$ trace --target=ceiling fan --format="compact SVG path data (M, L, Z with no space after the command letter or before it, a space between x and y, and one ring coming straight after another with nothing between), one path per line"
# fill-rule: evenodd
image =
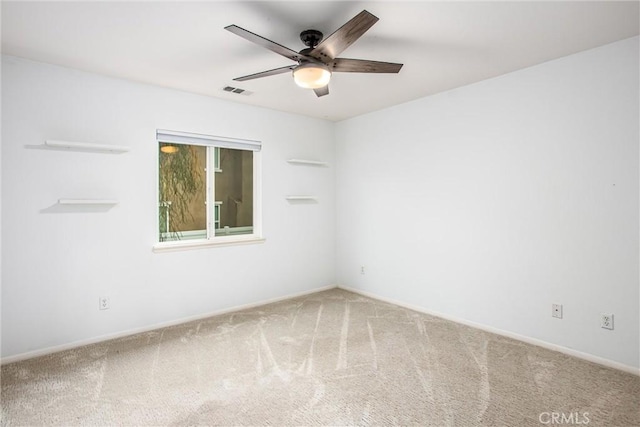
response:
M380 19L365 10L358 14L328 37L323 40L323 32L311 29L300 32L300 39L308 47L297 52L235 25L230 25L224 28L237 35L296 62L295 64L236 78L233 81L243 81L270 76L292 71L296 84L304 88L313 89L316 95L320 97L329 94L328 84L333 72L380 73L398 73L404 64L366 60L341 58L336 57L360 37Z

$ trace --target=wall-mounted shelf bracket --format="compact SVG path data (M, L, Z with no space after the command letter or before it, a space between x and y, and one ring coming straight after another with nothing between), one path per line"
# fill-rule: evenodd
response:
M59 199L58 202L59 205L114 205L119 203L118 200L108 199Z
M46 140L43 146L39 146L41 148L59 150L82 151L100 152L118 154L130 151L129 147L106 144L102 144L81 142L76 142L53 140Z
M328 165L326 162L310 160L300 159L288 159L287 162L291 164L301 165L316 166L323 167L327 167Z
M289 201L315 201L317 200L315 196L305 195L289 195L291 196L286 196L285 199Z

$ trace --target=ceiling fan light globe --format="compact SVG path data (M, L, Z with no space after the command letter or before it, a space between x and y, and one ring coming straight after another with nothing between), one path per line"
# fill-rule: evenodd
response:
M327 67L319 64L302 64L293 70L294 81L297 85L303 88L314 89L320 88L326 86L329 82L331 77L331 73Z

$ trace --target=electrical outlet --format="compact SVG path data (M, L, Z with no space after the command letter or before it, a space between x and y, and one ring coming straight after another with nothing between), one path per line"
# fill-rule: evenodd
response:
M613 330L614 328L614 318L613 314L601 314L601 327L605 329Z
M365 273L365 267L363 266L361 266L360 270L360 274L364 275Z
M563 311L562 306L561 304L552 304L552 317L562 319L563 315Z
M99 309L102 310L106 310L110 308L110 299L107 297L99 297Z

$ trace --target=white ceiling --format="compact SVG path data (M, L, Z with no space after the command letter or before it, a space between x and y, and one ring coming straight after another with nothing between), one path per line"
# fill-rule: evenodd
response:
M639 34L639 2L631 2L434 2L430 1L410 2L312 2L306 1L266 2L12 2L2 1L2 52L6 54L259 106L337 121L475 82ZM379 17L380 21L343 53L342 57L405 63L399 74L366 74L334 73L328 96L317 98L312 91L298 88L289 73L238 83L232 78L292 64L289 60L224 30L225 25L235 24L297 51L304 48L297 35L304 29L319 29L327 36L363 9ZM226 93L221 89L229 84L253 92L249 96Z

